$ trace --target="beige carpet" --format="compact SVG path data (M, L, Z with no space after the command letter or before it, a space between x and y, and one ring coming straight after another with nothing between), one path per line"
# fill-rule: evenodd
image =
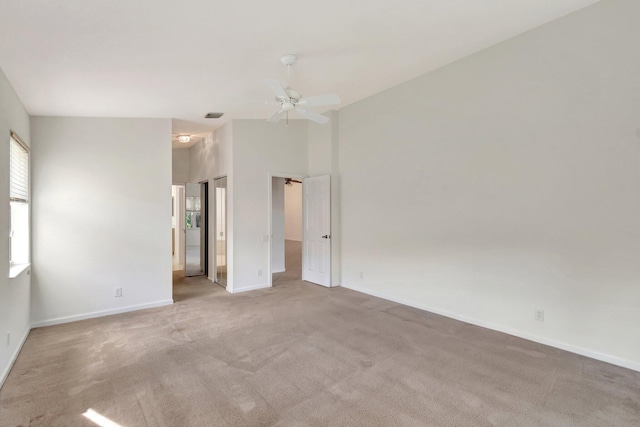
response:
M292 281L301 280L302 260L302 241L285 240L285 272L274 273L272 277L272 286L277 286Z
M176 305L33 330L0 394L0 426L58 426L95 425L80 415L90 408L122 426L417 426L422 425L499 426L640 426L640 373L603 363L340 288L328 289L299 281L282 283L270 289L234 295L200 277L176 285Z

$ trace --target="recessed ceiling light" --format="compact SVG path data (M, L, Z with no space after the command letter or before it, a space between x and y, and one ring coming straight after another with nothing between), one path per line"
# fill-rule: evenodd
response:
M177 138L179 142L184 143L189 143L191 137L188 135L181 135Z
M225 113L215 112L210 112L205 115L205 118L211 118L216 119L221 117Z

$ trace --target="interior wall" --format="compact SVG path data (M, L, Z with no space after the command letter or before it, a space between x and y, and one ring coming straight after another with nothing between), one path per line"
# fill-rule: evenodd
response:
M200 141L189 149L189 159L190 169L188 182L202 182L206 180L209 182L209 215L215 215L215 189L214 178L227 176L227 266L227 290L233 292L234 280L234 257L233 253L234 241L234 226L233 203L233 169L232 159L233 153L233 122L228 122L213 133L211 137ZM215 232L215 219L211 216L209 231L209 280L215 281L215 249L216 245Z
M339 155L339 122L340 116L338 111L329 111L324 114L331 119L327 125L320 125L312 122L308 122L308 160L309 176L331 175L331 286L341 286L341 265L342 261L341 250L341 207L340 203L341 193Z
M268 123L262 120L233 120L233 149L234 197L228 199L233 202L234 216L234 288L231 292L238 292L270 286L267 276L269 261L269 190L271 186L270 173L300 175L304 177L307 173L308 161L307 120L289 120L288 127L283 123Z
M134 119L33 117L31 121L32 138L37 149L32 155L33 185L33 266L32 322L36 325L59 323L95 316L172 303L171 244L171 121L167 119ZM115 297L115 288L122 288L122 297Z
M308 160L309 176L316 176L330 174L338 169L338 165L333 165L333 129L336 125L338 114L336 111L324 114L332 120L328 124L322 125L311 122L308 125Z
M640 370L640 98L640 59L629 43L640 38L640 2L627 0L601 2L409 82L348 106L340 111L340 153L343 269L342 282L346 286ZM544 322L534 320L536 309L544 310Z
M302 242L302 184L292 182L291 185L284 185L284 239L298 241Z
M172 182L176 184L183 184L189 182L190 172L190 149L184 148L180 148L178 149L172 149Z
M9 370L30 330L30 294L31 278L27 270L15 278L9 280L9 240L8 231L10 227L9 178L9 139L10 131L15 131L27 145L32 146L30 134L30 119L25 109L4 75L0 69L0 137L0 168L3 172L0 176L0 235L0 310L0 388L8 374ZM9 337L7 344L7 333Z
M276 273L285 271L285 236L286 222L285 220L287 212L285 206L285 182L284 178L274 177L272 179L272 221L271 244L271 272Z
M172 230L174 234L174 240L173 269L175 271L183 270L185 268L184 261L185 256L184 241L186 237L184 220L184 216L181 211L183 205L184 191L185 187L182 185L173 185L172 188L173 209L172 224Z
M189 159L190 169L189 178L188 182L200 182L225 175L231 175L232 171L232 158L233 152L232 137L233 135L232 122L228 122L213 133L210 138L206 138L194 145L189 150L190 161Z

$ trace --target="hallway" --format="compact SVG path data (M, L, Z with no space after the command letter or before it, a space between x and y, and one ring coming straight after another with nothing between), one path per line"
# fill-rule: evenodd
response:
M285 240L285 272L273 273L272 278L272 285L275 286L281 285L285 283L296 281L301 281L302 259L302 242L291 240Z
M186 270L185 272L186 276L198 276L203 275L203 272L201 264L201 249L200 245L195 246L186 246Z

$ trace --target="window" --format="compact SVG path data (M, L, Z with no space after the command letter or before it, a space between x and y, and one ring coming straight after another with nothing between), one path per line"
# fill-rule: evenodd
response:
M29 264L29 152L27 147L15 133L11 132L10 141L10 195L10 262L11 266Z

